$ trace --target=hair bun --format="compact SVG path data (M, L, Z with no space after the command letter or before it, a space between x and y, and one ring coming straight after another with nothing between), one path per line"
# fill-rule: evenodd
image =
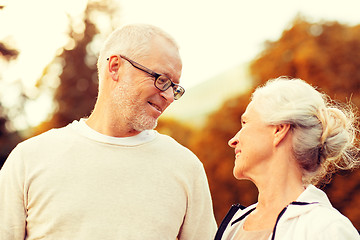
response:
M348 124L348 120L346 116L342 111L338 109L333 107L328 107L330 108L321 108L319 111L318 118L320 121L322 125L323 131L321 136L320 141L321 146L325 145L326 141L328 137L332 137L341 132L342 131L346 130Z
M329 172L333 171L337 169L348 169L354 167L354 163L351 159L352 152L354 147L355 135L353 124L354 116L350 116L351 111L346 111L346 109L341 110L335 107L328 107L326 108L321 108L318 113L318 118L322 125L323 130L320 139L319 162L325 169Z

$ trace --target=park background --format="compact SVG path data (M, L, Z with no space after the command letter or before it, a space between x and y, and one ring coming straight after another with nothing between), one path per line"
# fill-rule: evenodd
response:
M194 152L203 163L209 180L216 218L219 223L233 203L249 205L257 201L257 190L251 182L235 180L233 176L234 152L226 143L240 128L240 117L249 102L250 95L254 88L271 78L286 76L302 78L338 101L351 102L360 108L360 19L337 19L328 14L319 19L304 11L287 11L296 1L255 1L257 6L246 12L260 21L253 22L254 18L248 18L249 21L236 23L234 16L245 14L247 1L188 1L179 23L165 29L176 38L183 52L184 72L181 80L187 90L184 97L172 105L160 119L157 130L171 136ZM123 9L126 1L104 0L83 0L79 8L71 8L73 1L36 1L14 0L19 5L0 2L0 25L2 30L0 34L0 167L17 143L52 128L64 126L76 119L88 116L94 105L97 93L97 74L95 65L100 44L113 29L128 21L124 17L132 13ZM325 190L334 206L352 221L356 228L360 228L360 170L341 172L334 176L331 183L318 186ZM171 16L176 17L180 3L176 1L163 1L161 6L148 1L135 1L138 9L137 14L147 11L166 22ZM251 48L251 36L270 29L270 18L276 18L281 11L290 14L291 20L280 21L281 31L262 37L261 45L257 43L250 53L233 47L230 51L225 47L234 43L246 49ZM360 7L355 1L340 1L337 11L349 16ZM330 12L331 1L301 1L309 5L310 9L317 8L326 13ZM225 12L228 23L215 24L221 20L220 12ZM207 41L201 38L209 29L213 34ZM187 30L184 40L174 29ZM62 17L58 25L50 21L58 15ZM193 44L189 55L184 49L187 45L182 43ZM231 63L225 52L240 61ZM44 22L52 23L51 27L41 27ZM61 35L56 36L54 30L62 29ZM144 21L162 26L161 22ZM46 16L34 22L37 16ZM69 8L59 8L67 3ZM219 6L215 11L209 8ZM209 39L216 38L216 44ZM135 20L140 19L135 13Z

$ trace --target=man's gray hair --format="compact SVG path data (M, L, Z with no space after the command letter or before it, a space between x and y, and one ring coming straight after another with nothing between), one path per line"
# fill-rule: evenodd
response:
M170 35L160 28L152 25L146 24L133 24L129 25L126 25L113 31L107 39L104 44L100 51L99 57L97 62L98 72L99 81L101 81L104 69L103 69L106 64L106 59L115 54L119 54L124 55L136 61L138 59L144 57L148 54L151 41L154 37L159 36L169 41L177 50L179 49L178 45L174 39Z

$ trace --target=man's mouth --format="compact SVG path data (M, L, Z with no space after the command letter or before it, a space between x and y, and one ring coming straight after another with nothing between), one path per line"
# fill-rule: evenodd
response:
M161 113L162 113L162 109L157 105L151 102L148 102L151 106Z

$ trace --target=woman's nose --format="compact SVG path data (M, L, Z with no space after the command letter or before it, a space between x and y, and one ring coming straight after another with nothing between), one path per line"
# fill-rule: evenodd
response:
M233 148L235 148L238 143L238 141L236 137L236 135L228 141L228 145Z

